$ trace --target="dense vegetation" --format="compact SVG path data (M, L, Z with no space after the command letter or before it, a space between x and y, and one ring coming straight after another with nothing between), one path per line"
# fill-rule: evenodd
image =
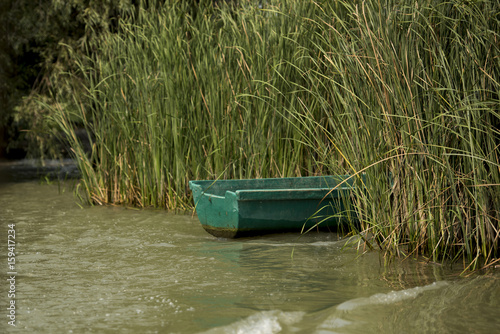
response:
M108 33L116 32L119 18L131 16L139 5L138 1L128 0L1 0L0 5L0 88L0 156L4 155L14 158L25 156L43 158L54 158L64 156L66 147L57 137L59 131L56 125L47 118L49 112L38 104L37 100L51 101L53 93L59 97L67 99L74 93L74 80L81 80L74 76L67 76L69 72L75 72L75 57L81 57L90 54L98 48L99 37Z
M53 93L54 100L38 100L69 139L83 175L80 187L87 202L164 207L170 209L191 207L187 183L190 179L275 177L326 174L367 174L367 191L359 193L353 204L362 223L359 232L370 246L377 246L389 253L405 256L423 255L434 261L461 260L472 269L493 264L499 256L500 223L500 107L500 3L490 0L464 1L404 0L366 1L263 1L264 9L259 9L255 0L233 3L203 1L198 4L176 1L140 3L135 11L118 19L115 29L99 34L93 43L82 43L93 52L77 52L72 44L65 47L74 62L71 73L67 75L71 94ZM91 139L91 152L86 152L74 130L77 123L85 128Z

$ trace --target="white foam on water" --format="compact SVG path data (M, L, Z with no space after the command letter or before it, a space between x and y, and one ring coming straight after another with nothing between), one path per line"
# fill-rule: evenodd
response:
M347 320L331 316L333 317L330 317L320 325L319 325L317 329L314 333L317 334L339 334L335 330L345 327L346 327L352 324L352 322Z
M176 246L169 243L157 243L155 244L151 244L148 246L157 247L176 247Z
M349 311L361 306L383 304L390 304L395 303L400 301L417 297L420 294L424 291L438 289L448 284L444 281L440 281L425 286L412 288L410 289L398 291L392 291L388 293L381 293L370 296L371 297L358 298L347 301L337 306L337 310L344 311Z
M300 322L305 314L305 312L284 312L277 310L270 311L262 311L229 325L210 329L202 334L271 334L280 333L284 327L288 327L298 322Z

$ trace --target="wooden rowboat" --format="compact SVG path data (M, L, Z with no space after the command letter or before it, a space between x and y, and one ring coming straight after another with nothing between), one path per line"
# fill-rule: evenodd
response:
M217 237L231 238L259 234L287 232L299 232L317 226L323 229L337 230L339 226L347 221L356 221L352 210L348 210L353 192L355 179L348 176L321 176L319 177L305 177L243 180L190 181L189 186L193 193L194 202L198 218L205 230Z

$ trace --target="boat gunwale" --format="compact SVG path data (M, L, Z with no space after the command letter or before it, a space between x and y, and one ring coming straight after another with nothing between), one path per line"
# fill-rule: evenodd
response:
M276 193L283 192L299 192L322 191L331 192L335 190L352 190L356 187L349 183L343 185L339 187L338 184L344 182L347 176L343 176L338 179L333 179L339 177L329 176L311 176L307 177L272 178L256 179L206 180L193 180L189 181L189 186L192 191L197 190L201 195L208 194L213 197L224 198L227 192L236 193L265 193L272 192ZM315 181L319 181L318 185L312 183L310 187L301 183L306 180ZM322 184L322 180L332 180L332 186L328 188L328 184ZM254 182L258 184L256 187L253 183ZM209 192L212 188L213 192ZM294 187L299 185L299 188Z
M227 190L223 196L222 196L208 192L202 192L200 196L205 196L211 198L224 199L228 197L234 198L238 201L260 201L264 200L268 201L287 200L304 200L323 199L325 200L342 197L342 195L348 195L348 192L354 189L351 187L343 187L335 189L325 188L314 188L292 189L269 189L241 190L233 191Z

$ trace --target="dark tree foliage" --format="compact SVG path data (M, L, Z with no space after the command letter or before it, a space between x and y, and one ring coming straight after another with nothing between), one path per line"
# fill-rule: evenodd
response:
M237 8L238 0L36 0L0 0L0 157L18 158L27 155L37 158L54 158L65 154L63 145L56 139L58 130L50 121L47 114L47 108L40 108L39 101L50 103L55 95L67 97L61 100L72 101L72 95L80 93L74 91L77 69L74 58L82 59L99 51L99 44L105 34L119 32L120 19L136 17L141 9L161 6L167 2L188 3L188 15L195 19L200 2L211 3L215 6L228 5ZM256 6L266 1L255 0Z
M21 157L27 153L36 157L54 157L60 155L60 148L54 138L54 128L47 120L43 110L36 105L35 98L48 97L49 91L54 91L54 85L60 94L69 94L68 76L63 75L74 70L73 54L87 54L96 51L98 37L104 33L112 33L116 31L121 17L125 15L134 15L135 9L145 1L115 0L1 0L0 5L0 87L0 156Z

